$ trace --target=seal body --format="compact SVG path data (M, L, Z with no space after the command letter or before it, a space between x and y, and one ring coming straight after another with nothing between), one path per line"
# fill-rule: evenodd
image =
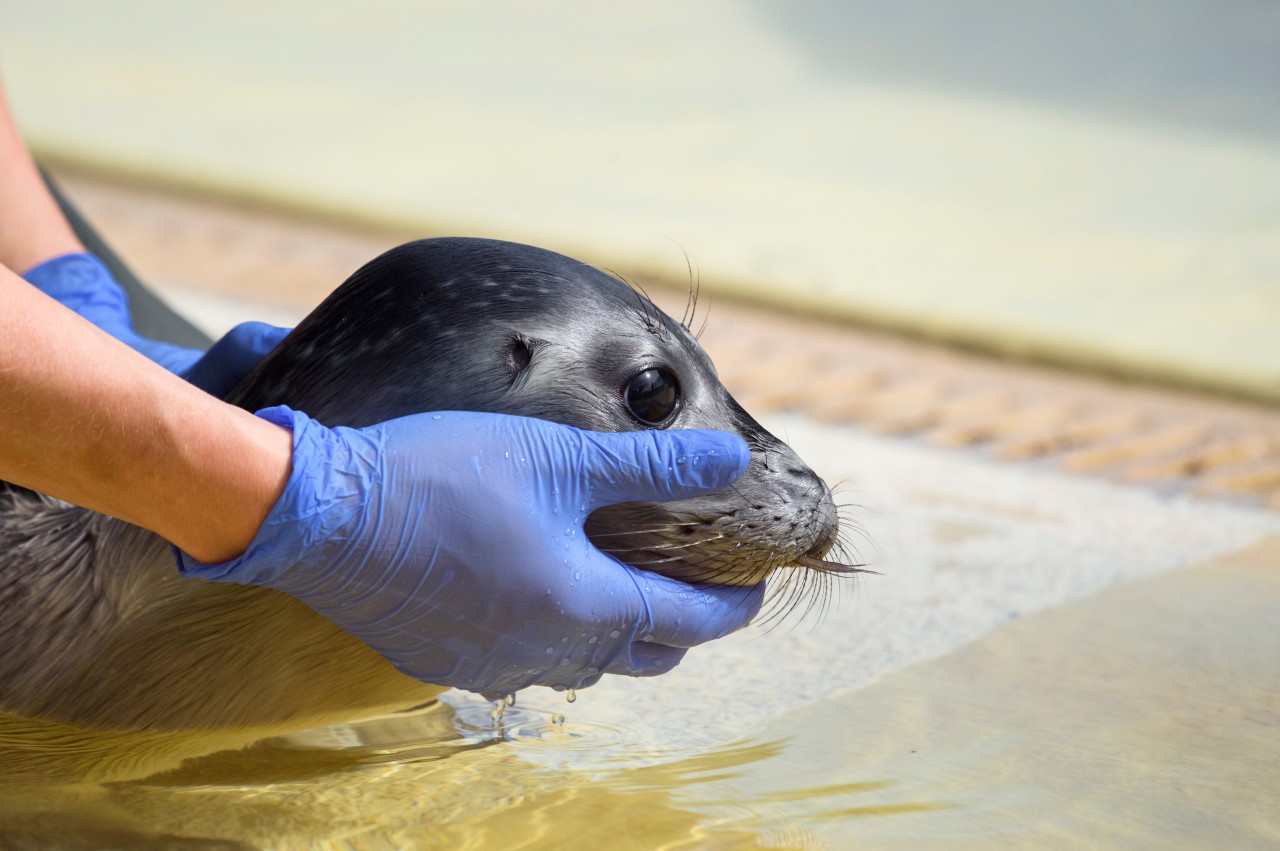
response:
M619 279L554 252L487 239L433 239L403 245L367 263L306 318L227 399L250 410L285 403L330 426L359 426L432 410L466 410L538 417L590 430L719 429L740 434L752 449L749 470L734 486L716 494L672 503L629 503L598 510L588 519L587 532L597 546L622 561L689 581L754 585L777 569L840 570L824 558L838 536L836 514L828 487L784 444L759 426L728 394L692 333ZM179 579L165 543L142 529L20 489L8 487L0 498L0 710L93 727L145 729L308 727L423 703L440 690L401 675L372 651L287 595L260 588Z

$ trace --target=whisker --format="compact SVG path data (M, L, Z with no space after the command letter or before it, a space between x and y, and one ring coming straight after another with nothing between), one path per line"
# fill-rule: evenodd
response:
M837 562L802 555L793 558L797 565L823 573L835 575L869 574L876 575L884 575L878 571L872 570L862 564L848 565Z

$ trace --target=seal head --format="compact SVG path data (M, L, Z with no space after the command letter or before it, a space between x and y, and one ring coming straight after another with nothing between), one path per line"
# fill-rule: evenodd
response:
M787 446L760 426L728 393L691 331L665 314L641 293L615 277L557 253L520 244L481 239L447 238L412 242L389 251L362 267L302 322L228 399L250 411L281 403L302 410L327 425L363 426L405 415L436 410L466 410L536 417L590 430L715 429L738 433L752 450L748 472L730 488L699 498L667 503L630 503L599 509L588 518L587 533L596 546L626 563L688 581L740 585L756 584L777 568L798 566L838 573L843 566L823 560L837 539L837 517L829 488Z

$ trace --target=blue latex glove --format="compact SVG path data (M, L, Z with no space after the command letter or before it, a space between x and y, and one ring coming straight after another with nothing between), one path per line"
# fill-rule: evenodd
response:
M236 326L206 352L199 351L141 337L133 330L126 292L97 257L87 253L73 253L52 258L28 270L23 277L42 291L130 347L209 393L221 397L231 391L290 330L260 322L247 322Z
M293 429L293 470L283 493L243 556L219 565L204 565L177 551L179 567L185 575L266 586L290 593L378 651L404 673L424 681L474 690L492 698L532 685L582 688L608 673L647 676L671 670L690 647L743 627L759 609L764 589L693 586L624 565L596 549L585 537L582 523L593 509L616 502L678 499L723 488L745 471L750 453L738 437L713 431L596 433L529 418L462 412L414 415L362 429L328 428L300 413L278 406L257 415Z

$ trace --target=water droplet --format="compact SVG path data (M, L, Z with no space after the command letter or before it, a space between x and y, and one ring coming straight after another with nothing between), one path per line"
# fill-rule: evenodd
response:
M564 655L560 661L561 666L567 665L571 663L570 657Z
M555 652L555 648L552 646L547 646L545 649L545 653L549 655L553 654Z
M576 571L574 575L574 579L577 580L581 580L582 576L582 575L580 571Z
M500 726L505 714L507 704L501 700L494 703L491 713L491 721L494 727Z
M587 642L590 645L594 645L599 641L598 636L593 634L589 638Z
M561 644L562 643L567 643L569 639L568 636L565 636L560 639Z
M610 631L609 636L611 638L616 638L620 637L621 633L619 629L614 629Z
M504 451L504 458L510 459L510 452L508 451Z
M573 688L569 688L565 693L565 698L568 703L572 703L576 702L576 693Z
M556 726L560 726L564 724L565 720L565 716L561 713L552 713L551 720L552 724Z
M436 415L432 415L432 419L437 421L442 419L442 417L438 414L434 414Z
M516 705L516 695L513 693L505 696L504 701L505 705L509 707Z

